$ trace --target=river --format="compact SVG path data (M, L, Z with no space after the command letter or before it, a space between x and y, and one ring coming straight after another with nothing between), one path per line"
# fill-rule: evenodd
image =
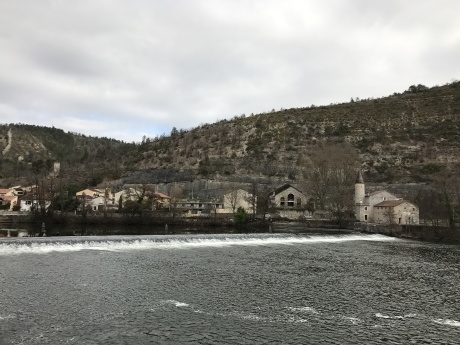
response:
M126 236L96 237L14 238L0 239L0 344L363 344L460 344L460 246L417 242L376 235L351 234L341 235L308 234L302 235L283 234L226 235Z

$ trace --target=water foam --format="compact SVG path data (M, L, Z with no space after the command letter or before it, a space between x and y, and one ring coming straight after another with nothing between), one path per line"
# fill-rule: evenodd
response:
M165 301L160 301L160 304L171 304L177 307L189 307L190 305L186 303L173 300L163 300Z
M206 247L252 246L283 245L290 245L324 243L337 243L353 241L375 241L384 242L397 240L397 239L380 235L349 235L327 236L300 236L272 235L250 236L233 235L219 236L198 237L194 235L185 236L181 235L166 237L162 236L120 237L100 237L90 238L72 237L64 239L60 238L47 238L27 239L0 241L0 255L39 254L46 254L54 252L74 252L86 250L111 251L143 250L150 249L188 249Z
M6 320L13 319L16 317L13 315L0 315L0 321L2 320Z
M375 316L375 317L379 318L388 319L399 319L412 318L416 316L417 314L412 313L401 316L401 315L392 316L386 315L380 313L376 313Z
M348 320L354 325L356 325L362 322L362 320L358 318L354 317L342 317L347 320Z
M456 327L460 327L460 321L453 320L449 319L436 319L432 320L432 321L439 324L451 326Z
M320 314L317 310L311 307L288 307L289 310L296 312L308 312L314 314Z

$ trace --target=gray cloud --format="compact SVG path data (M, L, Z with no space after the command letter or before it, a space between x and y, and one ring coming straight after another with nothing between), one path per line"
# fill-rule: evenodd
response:
M187 128L244 113L249 114L276 109L346 101L353 97L379 97L403 90L415 82L431 86L448 82L460 76L460 28L455 15L460 12L460 3L455 0L422 0L415 3L399 0L391 0L379 3L360 0L345 1L331 0L321 2L295 0L279 1L271 0L133 1L109 0L72 2L19 0L0 4L0 123L17 122L50 125L73 131L128 140L140 140L143 134L150 136L167 132L173 127Z

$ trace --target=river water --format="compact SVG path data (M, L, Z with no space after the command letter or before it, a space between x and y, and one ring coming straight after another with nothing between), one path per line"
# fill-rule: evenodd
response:
M0 245L0 344L362 344L460 344L460 246L423 243L374 235L320 235L259 234L255 235L206 235L87 237L2 239Z

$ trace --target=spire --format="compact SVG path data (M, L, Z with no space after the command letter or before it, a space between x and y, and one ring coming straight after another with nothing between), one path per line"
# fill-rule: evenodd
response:
M359 169L358 173L355 183L364 184L364 182L361 171Z

